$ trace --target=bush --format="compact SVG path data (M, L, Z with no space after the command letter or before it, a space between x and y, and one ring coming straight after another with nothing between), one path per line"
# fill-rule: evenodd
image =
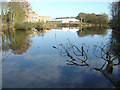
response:
M43 28L43 23L33 23L35 24L34 28L36 28L38 30L42 30Z
M32 23L28 23L25 22L21 23L15 23L15 27L14 25L15 29L20 30L25 30L34 28L34 24Z

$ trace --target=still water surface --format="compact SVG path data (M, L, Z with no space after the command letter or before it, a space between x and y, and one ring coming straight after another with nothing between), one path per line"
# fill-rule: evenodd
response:
M100 28L84 29L81 28L77 29L73 29L63 28L61 29L55 29L35 31L29 31L31 30L23 31L17 31L13 33L9 32L4 32L2 36L3 42L3 57L2 72L2 76L3 88L93 88L104 87L102 88L109 87L114 87L114 85L99 71L97 71L93 68L101 68L105 61L101 58L96 57L93 53L94 51L94 45L97 45L106 44L110 43L112 38L113 34L111 29L98 29ZM90 66L69 65L67 64L67 60L71 60L68 56L64 56L64 57L60 55L60 51L52 47L58 47L58 45L62 43L64 46L68 46L68 41L72 44L76 45L79 49L84 44L85 48L86 47L88 60L86 61L89 65ZM118 66L114 66L112 74L117 78L118 78Z

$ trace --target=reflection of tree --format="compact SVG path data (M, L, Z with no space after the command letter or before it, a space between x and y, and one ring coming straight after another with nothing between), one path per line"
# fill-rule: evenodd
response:
M3 51L7 51L11 49L13 50L11 51L15 54L22 54L26 52L31 45L31 41L29 37L32 36L34 36L34 34L37 35L32 31L27 32L29 31L18 31L12 32L12 31L8 33L8 31L4 31L2 38L2 49Z
M24 31L16 31L14 35L16 35L12 38L11 38L10 42L11 42L9 45L10 49L12 49L14 54L22 54L27 51L30 46L32 46L30 44L31 40L30 42L29 38ZM12 37L12 36L11 35L11 37Z
M112 73L113 73L113 66L116 66L120 64L120 60L119 57L117 61L117 56L113 55L112 54L112 48L110 44L105 44L107 45L96 46L95 44L94 49L94 55L97 57L101 58L105 61L101 68L95 68L96 71L100 71L113 85L117 88L120 88L120 81L115 77L114 77ZM105 66L106 64L106 68Z
M39 30L38 32L38 36L44 36L45 33L49 33L53 30Z
M10 31L5 32L7 31L3 31L7 34L2 34L1 36L2 40L2 44L1 42L2 46L0 48L2 48L2 61L6 60L11 54L12 53L8 51L10 50L9 46L10 38L9 40ZM11 34L12 34L12 33L11 32Z
M72 65L85 66L89 66L89 64L87 62L88 58L85 50L84 49L84 45L81 45L83 46L79 49L76 45L74 45L69 42L69 45L66 46L62 44L59 44L58 47L53 46L53 48L54 48L60 51L60 55L64 57L66 56L70 58L72 60L67 60L68 64L67 62L67 65Z
M105 77L106 78L116 87L114 88L119 88L120 86L120 82L113 74L113 67L118 66L120 63L120 58L116 58L118 57L112 54L112 49L111 44L107 44L105 45L103 44L99 46L96 45L94 46L93 53L96 57L101 58L105 61L102 66L101 68L93 68L97 71L100 71ZM58 47L53 46L53 48L57 49L58 50L59 50L61 56L65 57L66 56L70 58L72 60L67 60L67 65L71 65L84 66L89 66L88 62L87 64L88 57L86 52L88 52L88 50L86 51L85 52L86 48L84 44L83 44L80 49L75 45L71 44L70 40L69 42L70 43L66 45L66 46L62 44L59 44Z
M6 34L2 34L2 50L4 51L8 51L9 49L9 31L7 32L4 33Z
M111 53L119 58L120 58L120 33L115 33L117 32L112 31L112 35L110 43L111 47Z
M79 37L83 37L89 35L94 36L95 34L100 35L106 35L107 31L106 32L106 28L100 27L91 27L87 28L80 28L78 32L77 30L77 33Z
M2 53L2 61L0 63L1 63L8 58L11 54L11 52L5 51L3 52Z

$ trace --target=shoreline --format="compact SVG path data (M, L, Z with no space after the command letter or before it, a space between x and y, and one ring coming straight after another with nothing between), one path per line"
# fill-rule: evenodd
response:
M42 30L51 28L55 28L68 27L79 27L83 28L92 27L109 27L109 25L101 25L101 26L98 24L84 23L79 23L81 22L77 23L55 23L51 22L43 23L33 23L29 22L31 23L25 22L19 25L18 23L16 26L17 27L16 29L14 25L14 28L17 30L28 30L28 29L32 30L34 28L38 30ZM1 31L2 30L7 30L11 28L11 26L6 25L8 24L3 24L2 27Z

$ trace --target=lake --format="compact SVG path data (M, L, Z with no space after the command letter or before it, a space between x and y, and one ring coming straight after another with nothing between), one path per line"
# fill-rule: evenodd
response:
M38 30L40 31L34 30L35 31L28 30L24 31L22 30L18 30L14 32L10 31L3 31L3 34L1 34L2 42L2 59L3 57L2 64L2 87L5 88L114 88L117 82L112 82L109 76L111 76L113 80L118 80L119 78L118 73L118 68L120 60L120 47L120 41L118 33L113 32L112 29L106 28L93 27L89 28L76 28L72 27L74 28L63 28L44 30ZM107 61L107 56L108 56L111 61ZM107 68L110 66L110 69Z

